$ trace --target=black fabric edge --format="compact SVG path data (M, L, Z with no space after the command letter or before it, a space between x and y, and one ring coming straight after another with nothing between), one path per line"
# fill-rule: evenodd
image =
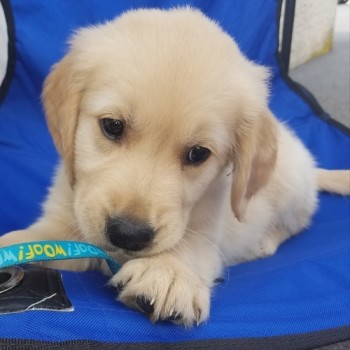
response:
M216 339L196 340L170 343L160 342L113 343L84 340L80 340L57 342L46 342L30 340L16 339L0 339L0 348L3 350L17 349L18 350L53 350L58 349L73 350L80 349L88 350L92 349L109 350L184 350L199 349L232 350L236 349L245 350L313 350L321 347L338 343L350 340L350 326L317 332L304 334L261 338L223 339Z
M5 15L5 19L7 23L8 37L8 62L5 76L3 81L0 87L0 104L4 100L6 96L13 78L15 69L16 52L15 45L15 31L14 18L10 4L10 0L0 0L0 4L2 5Z
M284 19L282 31L282 38L280 56L283 62L286 71L289 71L289 68L291 49L293 32L295 12L296 0L288 0L285 4Z
M289 56L286 63L286 52L280 52L277 44L276 57L277 63L279 67L282 78L289 88L303 99L304 102L309 105L315 115L327 123L337 128L341 131L348 136L350 136L350 128L344 125L331 117L321 106L314 95L306 88L300 84L291 79L288 73ZM290 20L289 16L285 13L285 17L289 18L287 25L283 29L283 34L288 33L289 40L291 45L293 26L293 21ZM277 43L279 42L280 22L282 8L282 4L284 0L278 0L277 22L278 28L276 35L277 35ZM286 5L286 11L289 9Z

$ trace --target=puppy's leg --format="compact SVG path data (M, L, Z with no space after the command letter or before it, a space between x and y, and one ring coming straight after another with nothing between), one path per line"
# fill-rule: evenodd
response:
M74 217L72 205L72 193L62 167L58 172L48 197L44 205L44 214L38 221L26 229L10 232L0 237L0 247L6 246L23 242L37 241L42 240L82 240L78 226ZM85 270L93 268L97 268L100 262L98 260L82 259L77 260L70 260L46 262L41 264L50 267L72 270Z
M187 326L200 323L208 318L210 306L210 290L216 277L220 276L221 268L221 260L217 250L212 244L202 239L199 236L188 234L176 249L155 256L135 259L125 263L121 269L111 280L111 284L119 290L119 300L131 307L144 312L149 315L152 321L166 320Z
M43 218L27 229L23 230L13 231L4 235L5 236L0 237L0 247L3 247L19 243L26 242L46 240L77 240L65 226L62 222L56 222L48 217L43 217ZM94 268L98 268L100 262L89 259L77 259L73 260L49 261L39 263L39 264L47 267L68 270L82 271Z

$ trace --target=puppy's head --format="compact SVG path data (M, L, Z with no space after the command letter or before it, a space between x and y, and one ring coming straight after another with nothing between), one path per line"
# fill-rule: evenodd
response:
M55 66L45 82L43 98L49 128L63 160L74 194L74 210L82 234L90 241L110 250L116 247L142 255L153 254L175 247L183 238L190 215L205 193L222 173L233 167L232 196L232 210L239 219L243 215L245 203L267 182L273 168L276 154L275 123L266 107L267 90L265 82L267 73L244 58L230 37L199 12L189 9L179 9L171 11L143 10L127 13L114 21L100 26L80 30L72 39L70 53Z

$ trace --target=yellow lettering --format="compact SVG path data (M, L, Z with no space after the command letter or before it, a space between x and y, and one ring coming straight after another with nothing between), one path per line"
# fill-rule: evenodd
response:
M33 247L34 253L37 255L41 255L43 252L43 246L40 244L35 244Z
M34 258L35 255L33 249L31 245L28 245L29 252L25 253L25 258L29 260Z
M19 261L22 261L23 259L23 252L24 248L22 245L20 248L19 254L19 258L18 256Z
M60 255L67 256L67 254L63 247L57 244L55 244L56 254L56 255Z
M50 257L54 257L55 255L55 251L53 247L51 245L47 244L46 244L43 249L44 249L44 252L46 256Z

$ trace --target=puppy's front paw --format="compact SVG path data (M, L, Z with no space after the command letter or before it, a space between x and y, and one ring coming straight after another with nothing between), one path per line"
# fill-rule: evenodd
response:
M110 282L119 292L119 300L131 307L139 310L149 315L152 321L162 320L169 321L187 326L200 323L208 318L210 305L210 291L190 269L174 258L168 257L152 257L132 260L126 263L117 274L113 276Z

